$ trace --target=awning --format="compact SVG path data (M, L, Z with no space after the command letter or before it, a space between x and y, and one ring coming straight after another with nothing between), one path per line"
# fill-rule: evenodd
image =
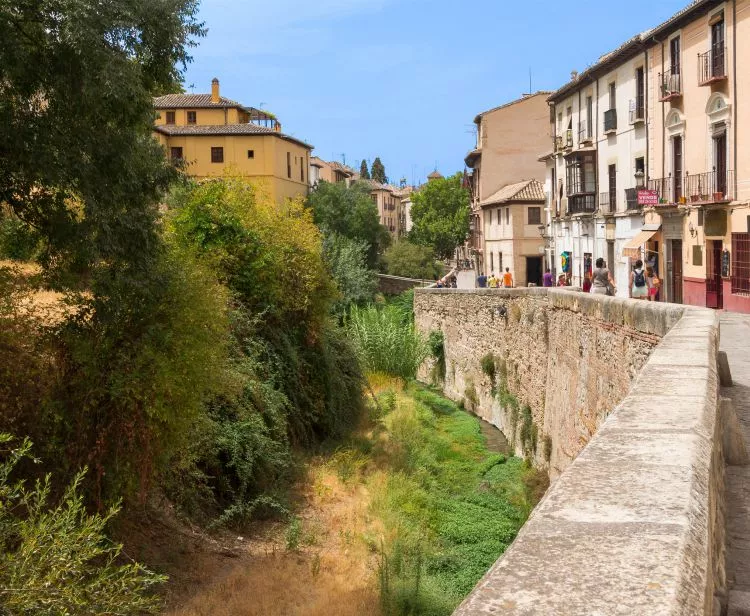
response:
M653 229L646 230L642 230L624 246L622 252L623 256L630 257L634 259L637 259L641 257L641 246L651 239L660 229Z

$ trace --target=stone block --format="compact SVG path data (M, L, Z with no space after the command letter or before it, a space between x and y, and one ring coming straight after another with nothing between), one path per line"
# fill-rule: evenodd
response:
M719 351L717 355L717 363L720 382L722 387L733 387L733 382L727 355L725 351Z
M720 409L722 417L723 431L723 444L724 456L727 464L735 466L746 466L750 461L741 426L733 403L731 399L722 397L720 400Z

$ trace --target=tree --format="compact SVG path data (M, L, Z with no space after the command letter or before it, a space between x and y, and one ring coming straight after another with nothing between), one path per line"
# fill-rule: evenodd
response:
M409 237L412 241L432 247L438 258L450 258L454 253L455 248L464 242L469 231L470 211L469 191L462 185L462 174L458 173L451 177L431 181L412 196L411 216L413 221L413 227Z
M384 166L379 157L376 157L372 164L372 179L377 182L381 184L386 184L388 181L385 170Z
M372 300L377 288L377 279L374 271L367 267L368 244L359 240L353 240L337 234L331 234L326 237L323 244L325 261L333 277L339 292L339 297L334 306L334 313L341 315L346 313L351 305L363 305Z
M341 183L321 182L308 198L308 207L312 210L315 222L322 230L325 235L336 234L352 240L367 243L367 266L373 270L377 263L379 254L384 247L385 238L381 229L377 207L370 195L370 186L363 182L356 182L350 188Z
M361 162L360 169L360 179L364 180L369 179L371 178L368 168L367 162L364 158Z
M433 250L429 247L415 244L405 239L401 239L388 248L384 254L383 259L388 274L410 278L437 279L443 274L441 265L435 261Z

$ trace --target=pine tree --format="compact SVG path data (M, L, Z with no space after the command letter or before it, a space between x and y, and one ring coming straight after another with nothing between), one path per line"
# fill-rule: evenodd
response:
M371 174L373 180L381 184L385 184L388 182L384 166L381 161L379 157L376 157L372 164L372 170Z
M364 180L372 178L371 177L368 168L367 162L364 158L361 163L360 170L360 178Z

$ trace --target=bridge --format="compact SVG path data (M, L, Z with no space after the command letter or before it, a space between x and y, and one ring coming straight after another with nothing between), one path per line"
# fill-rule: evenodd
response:
M750 614L750 567L744 570L750 537L750 488L744 432L750 433L750 388L720 388L732 379L720 353L720 318L717 312L691 307L590 295L564 289L478 289L474 290L422 289L415 292L415 320L421 332L443 331L445 355L443 391L501 429L518 452L549 473L553 483L513 543L457 609L456 615L633 616ZM750 383L750 352L743 350L750 340L748 322L738 319L727 322L730 360L744 366L736 375ZM432 366L422 366L420 377L428 381ZM738 418L735 405L749 415Z

